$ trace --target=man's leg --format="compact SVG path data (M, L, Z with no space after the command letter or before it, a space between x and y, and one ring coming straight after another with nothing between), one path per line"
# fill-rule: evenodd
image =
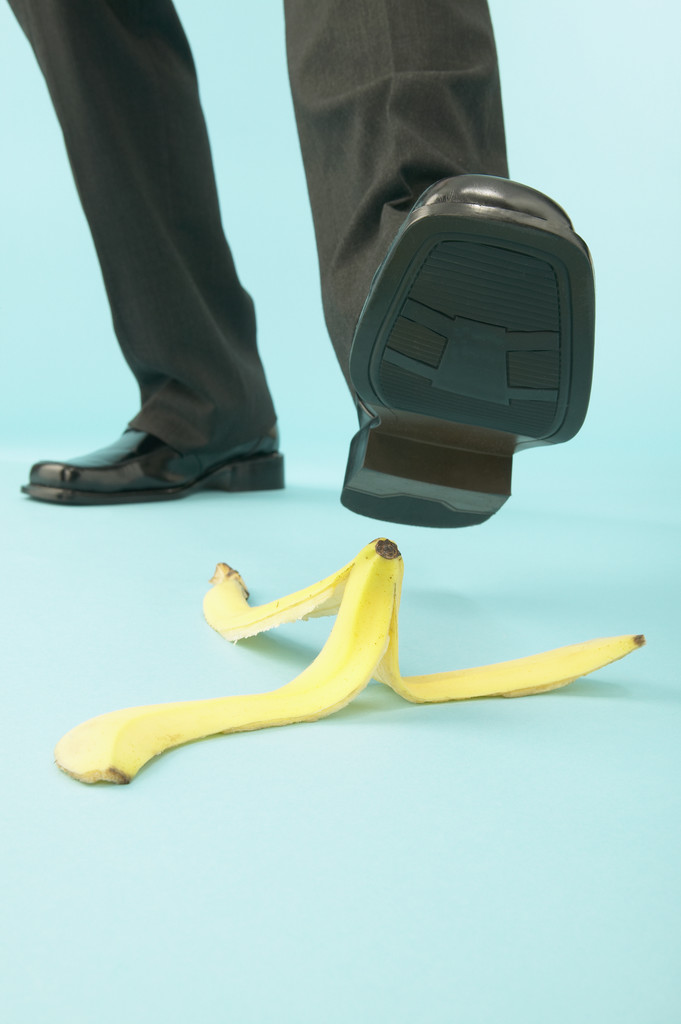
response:
M434 0L421 4L408 0L286 0L290 79L316 231L326 320L339 361L357 401L361 428L352 445L342 500L352 510L378 518L422 525L455 526L482 522L498 509L510 492L511 455L519 448L569 439L582 422L588 401L593 333L593 284L588 253L561 208L540 193L508 180L499 81L494 40L486 0Z
M275 424L275 414L256 346L255 318L252 301L240 284L222 229L212 162L191 53L171 0L9 0L43 71L61 125L72 170L97 251L121 349L141 388L141 410L130 426L160 439L181 453L201 451L201 457L230 452L266 434Z
M422 192L440 178L472 172L506 176L508 172L497 58L487 4L482 0L321 0L313 4L303 0L286 0L286 30L290 81L316 232L325 312L329 332L344 373L348 376L348 359L355 326L375 272L402 223Z

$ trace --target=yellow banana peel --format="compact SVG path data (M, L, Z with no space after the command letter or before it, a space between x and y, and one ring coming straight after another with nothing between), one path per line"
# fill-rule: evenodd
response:
M343 586L343 595L332 632L317 658L291 682L276 690L259 694L135 707L100 715L74 728L61 739L54 750L57 766L80 781L129 783L146 762L164 751L187 742L213 735L316 720L344 707L368 684L387 646L390 620L397 580L401 580L402 560L394 543L368 545L356 558ZM230 577L235 596L244 591L237 575ZM296 609L308 608L308 601L299 602L294 594ZM266 617L271 615L271 607L266 605ZM320 590L320 601L326 600Z
M78 726L62 737L54 751L59 768L82 782L129 783L145 763L165 750L211 735L257 729L319 719L345 706L375 677L408 701L419 703L451 701L491 696L523 696L561 687L620 658L645 643L643 635L626 635L594 640L515 660L474 668L416 676L402 676L398 665L398 614L404 563L396 545L384 537L365 546L355 559L318 583L266 604L250 607L248 591L239 573L220 562L204 600L204 612L208 623L230 641L251 636L280 624L319 615L338 615L328 640L310 666L289 683L276 690L259 694L135 707L103 714Z
M563 687L577 679L621 658L646 642L642 635L624 635L590 640L514 660L470 668L424 675L402 676L399 669L398 644L399 593L392 612L388 647L376 670L376 678L389 686L404 699L416 703L435 703L495 696L508 697L526 696Z
M339 609L346 582L357 559L354 559L335 573L310 586L304 588L285 597L259 606L251 607L248 603L249 594L243 579L237 571L224 563L219 563L211 580L213 587L205 596L203 604L204 615L209 625L226 639L234 642L286 623L317 616L334 615Z

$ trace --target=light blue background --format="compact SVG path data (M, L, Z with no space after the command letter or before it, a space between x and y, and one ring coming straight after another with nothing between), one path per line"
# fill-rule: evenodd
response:
M445 533L371 523L340 508L337 497L354 416L323 325L312 228L289 98L280 7L180 1L179 10L194 49L217 170L224 219L240 273L257 301L261 347L281 421L290 487L277 494L198 496L176 504L63 510L25 500L17 492L33 459L87 451L113 438L136 409L137 392L114 342L99 272L42 79L6 4L0 6L0 131L2 140L0 280L3 400L0 405L3 598L3 912L0 1013L14 1024L221 1019L245 1024L366 1022L671 1024L681 1018L679 982L679 413L678 15L674 4L579 0L558 6L527 0L492 4L502 76L512 175L562 202L592 249L597 272L598 344L592 406L585 427L570 445L520 454L510 504L485 527ZM288 681L313 658L329 625L311 621L234 649L201 620L201 599L216 561L228 560L240 568L260 602L329 573L380 532L397 540L407 563L401 623L403 669L412 673L500 660L600 635L645 631L646 649L567 690L523 700L412 708L375 684L354 705L322 723L211 740L170 753L147 767L130 787L82 787L50 763L55 740L79 721L119 706L268 689ZM299 387L302 360L311 392Z

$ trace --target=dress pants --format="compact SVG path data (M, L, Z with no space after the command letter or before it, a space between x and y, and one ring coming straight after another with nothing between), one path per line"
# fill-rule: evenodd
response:
M276 416L257 348L253 302L239 281L221 223L212 161L190 48L171 0L9 0L42 68L60 123L77 188L95 243L119 344L141 390L141 410L129 425L155 435L182 452L203 448L216 453L267 432ZM470 172L508 176L495 45L486 0L285 0L286 36L290 82L317 240L325 318L334 348L349 385L348 360L354 328L373 276L405 216L422 191L441 177Z

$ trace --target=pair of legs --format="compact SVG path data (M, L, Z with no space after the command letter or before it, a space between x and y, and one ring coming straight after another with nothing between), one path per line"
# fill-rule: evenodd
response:
M94 457L34 468L31 495L49 500L136 500L187 493L198 484L230 487L233 464L239 463L241 486L276 486L274 408L257 350L253 304L239 282L221 223L210 152L190 49L171 0L9 0L43 71L63 131L69 159L98 254L120 347L140 386L141 406L124 441ZM505 178L507 173L498 68L486 0L306 0L286 0L286 30L290 81L316 233L326 323L345 378L361 404L364 427L385 425L394 406L367 386L361 364L353 377L349 355L375 275L424 190L440 180L477 173ZM496 433L523 438L518 423L463 412L468 429L462 442L437 425L462 419L460 410L410 398L396 436L412 414L421 420L411 438L440 450L476 446L477 426L493 431L495 452L503 441ZM423 365L432 386L432 345L410 342L405 357ZM414 277L419 269L398 255L389 272ZM457 241L463 226L453 222L437 236ZM387 504L356 509L392 519ZM407 287L395 316L408 320L403 303L415 301ZM522 278L527 268L516 260L510 280ZM463 319L490 323L484 309ZM480 206L480 182L467 205ZM390 476L403 458L392 450ZM503 194L487 207L509 205ZM545 215L532 208L528 215L538 222ZM366 455L355 453L356 470ZM440 338L447 334L420 324Z

